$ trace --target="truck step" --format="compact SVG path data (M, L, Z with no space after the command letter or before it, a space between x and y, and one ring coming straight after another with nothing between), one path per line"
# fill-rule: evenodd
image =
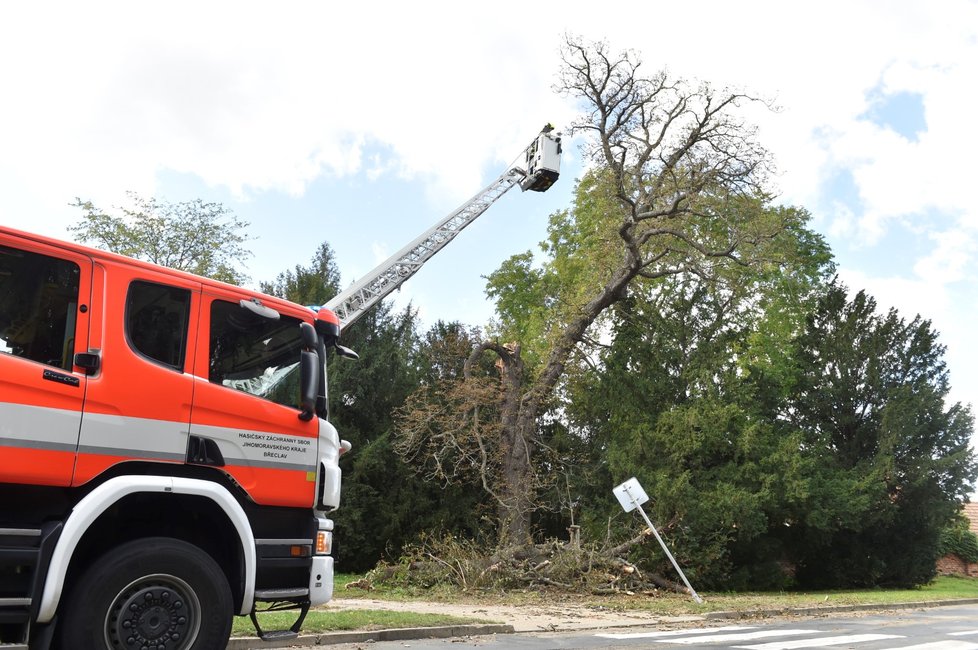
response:
M42 566L43 547L46 533L56 532L61 529L59 525L45 525L44 529L29 527L0 527L0 627L0 650L26 650L34 600L33 595L41 589L44 572Z
M5 612L11 608L24 608L29 606L35 572L38 565L42 530L37 529L17 528L0 528L0 612Z
M298 598L307 597L309 592L308 588L296 588L294 589L268 589L255 591L255 599L261 601L277 601L288 600Z
M310 608L310 603L307 598L305 601L288 604L283 604L280 606L273 605L270 609L264 611L280 611L284 609L299 609L297 618L290 629L276 630L263 630L257 618L258 610L253 606L250 616L257 633L258 637L267 642L276 641L288 641L298 637L303 622ZM298 590L268 590L271 591L300 591Z

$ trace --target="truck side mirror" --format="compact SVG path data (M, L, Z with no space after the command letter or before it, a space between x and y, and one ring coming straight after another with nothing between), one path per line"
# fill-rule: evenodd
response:
M303 347L300 358L300 411L299 418L304 421L308 421L315 415L317 406L317 399L319 392L322 363L316 351L318 344L318 337L314 328L310 323L302 322L300 326L300 337Z
M342 357L350 358L355 360L359 359L359 355L351 349L341 345L337 343L334 347L338 355Z
M314 327L310 324L305 322L300 322L300 338L303 348L315 350L318 344L318 337Z
M300 405L301 411L298 418L304 421L311 420L316 411L319 382L319 371L320 363L318 355L314 352L309 350L302 350L300 361Z

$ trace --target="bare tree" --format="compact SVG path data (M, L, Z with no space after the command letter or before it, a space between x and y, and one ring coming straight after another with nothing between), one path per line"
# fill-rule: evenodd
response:
M558 297L546 321L546 350L531 372L523 361L520 344L506 345L491 341L476 345L465 366L471 370L486 352L498 356L493 427L479 418L472 399L475 378L468 372L469 389L459 386L441 391L444 421L435 422L420 406L425 396L416 396L400 414L400 449L405 456L435 455L451 448L453 461L465 458L479 467L485 488L499 501L501 543L520 544L529 541L537 490L543 482L536 459L544 447L538 427L569 364L593 324L606 309L624 297L629 283L683 273L709 276L717 264L748 264L761 244L775 235L780 227L771 212L757 209L767 198L762 188L769 169L769 153L755 141L755 131L738 115L743 104L757 101L746 95L688 83L662 71L643 77L641 62L634 52L611 53L606 42L586 43L567 37L557 90L582 102L584 110L572 131L586 136L585 154L592 167L591 176L608 199L599 205L610 231L606 232L583 292L579 281L571 296ZM551 246L551 255L578 253L559 251L560 243ZM490 399L483 389L480 404ZM580 186L577 209L582 210Z

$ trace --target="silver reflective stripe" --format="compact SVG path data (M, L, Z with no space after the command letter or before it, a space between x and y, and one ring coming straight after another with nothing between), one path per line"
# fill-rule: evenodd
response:
M51 451L62 451L75 452L77 445L73 443L64 443L40 441L31 440L16 438L8 438L0 437L0 447L13 447Z
M86 454L119 456L123 457L156 460L179 461L185 460L187 453L171 453L140 449L125 449L109 447L103 447L87 445L79 446L79 453Z
M0 447L13 447L51 451L62 451L178 462L186 459L188 432L186 423L87 412L82 419L80 412L0 402ZM314 438L268 432L247 431L223 427L194 425L194 433L216 441L227 465L309 472L317 470L318 439ZM79 420L81 423L81 441L77 441Z
M81 411L59 409L10 403L0 401L0 445L59 451L74 451L77 444L79 426L81 419Z
M188 438L187 423L85 412L79 449L83 453L104 453L109 449L113 455L126 456L134 456L153 459L178 460L185 458Z

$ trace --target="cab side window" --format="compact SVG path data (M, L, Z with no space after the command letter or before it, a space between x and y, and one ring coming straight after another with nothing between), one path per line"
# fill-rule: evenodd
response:
M211 382L240 391L286 406L299 408L299 380L298 369L301 347L299 319L283 315L277 320L269 320L256 316L238 304L215 299L211 307L209 378Z
M5 353L68 370L72 368L76 317L79 291L80 269L74 262L6 246L0 246L0 353Z
M182 370L186 353L191 296L190 290L144 281L135 281L130 284L126 306L126 334L132 348L142 356L177 370Z

